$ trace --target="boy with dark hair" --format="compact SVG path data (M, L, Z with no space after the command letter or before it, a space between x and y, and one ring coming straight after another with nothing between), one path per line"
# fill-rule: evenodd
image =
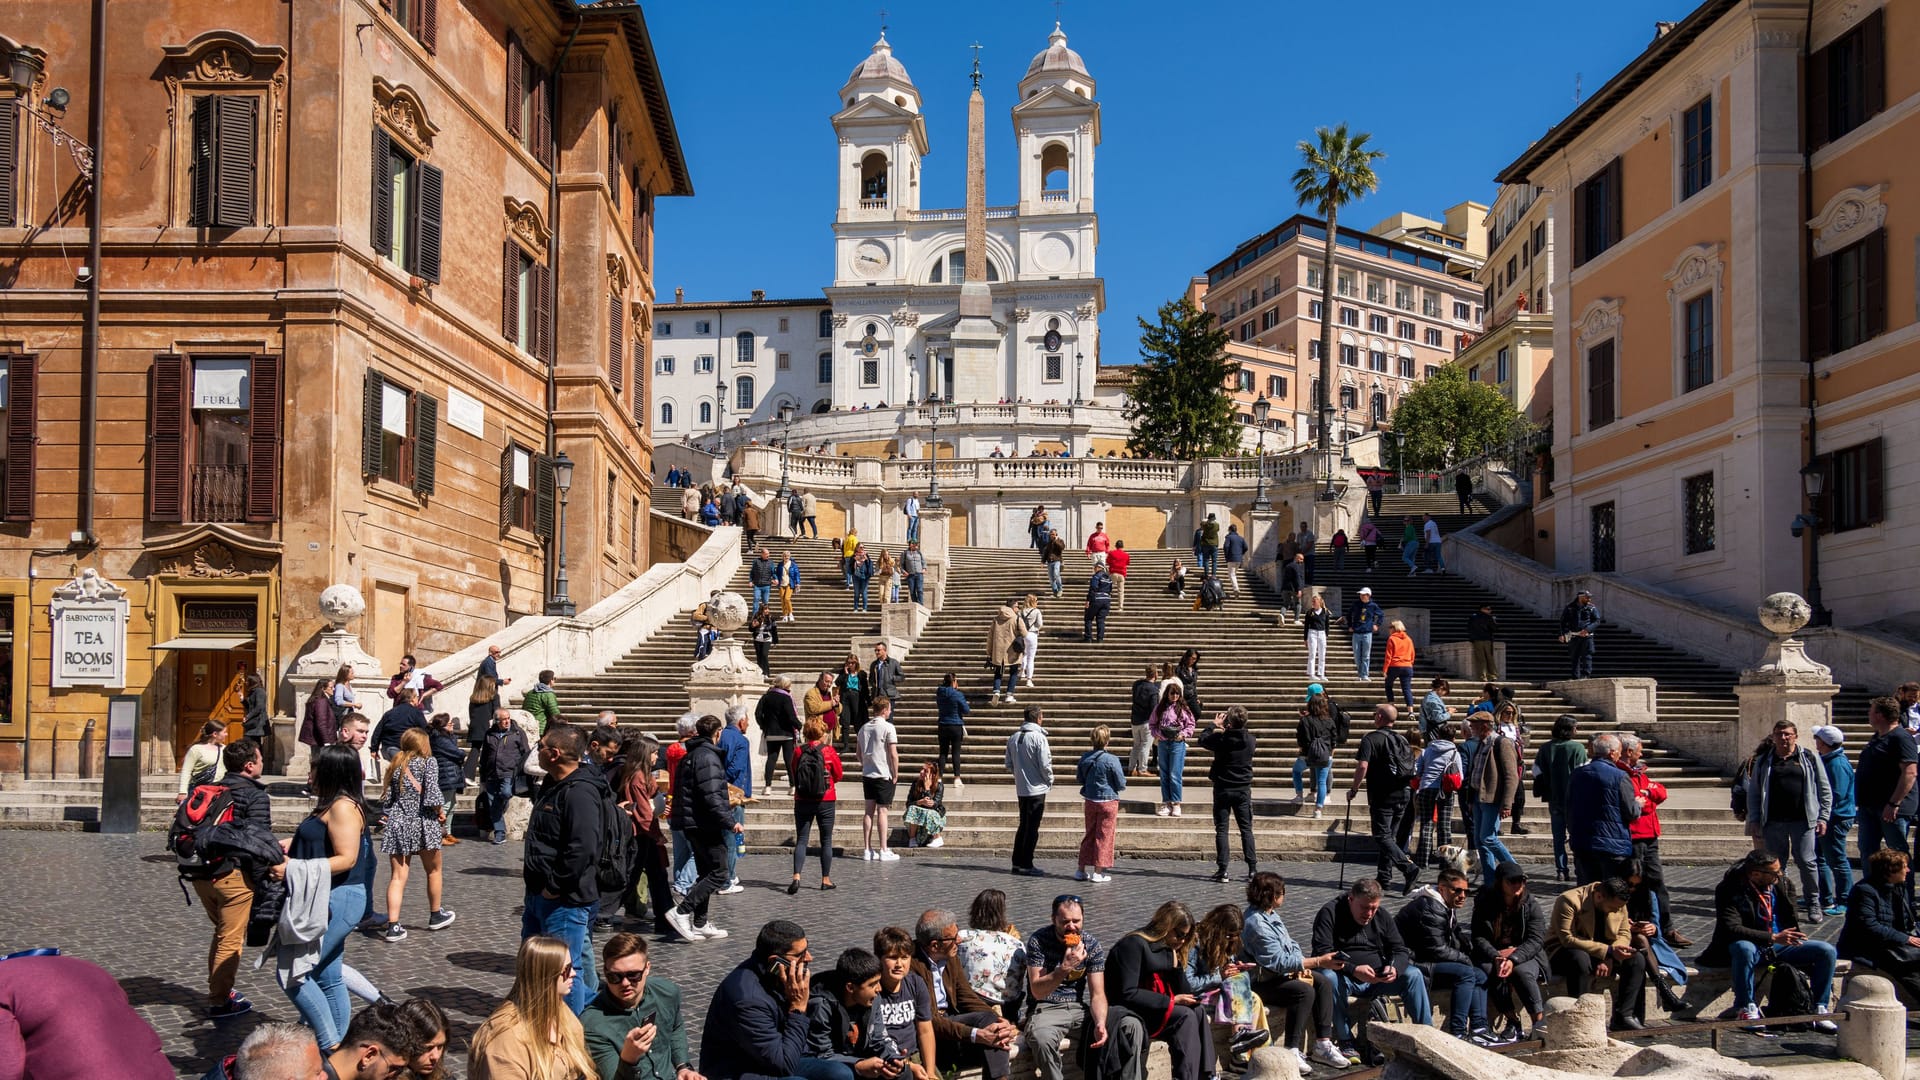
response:
M807 1010L808 1034L806 1057L796 1072L810 1080L885 1080L900 1075L907 1065L888 1038L876 1002L881 990L883 962L869 951L852 947L839 956L833 969L815 976Z
M936 1050L932 1020L933 1007L931 990L922 978L911 971L915 942L908 931L889 925L874 934L874 953L881 963L881 987L876 1000L878 1024L888 1039L898 1048L897 1055L906 1058L912 1080L932 1080L939 1075L936 1063Z

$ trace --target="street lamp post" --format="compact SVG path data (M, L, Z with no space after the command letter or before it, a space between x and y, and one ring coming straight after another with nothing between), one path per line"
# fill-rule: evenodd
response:
M783 429L782 448L782 475L777 495L782 505L790 493L789 476L790 430L796 411L795 406L789 402L778 406L777 415Z
M1818 463L1811 463L1800 470L1804 489L1812 508L1797 524L1803 521L1811 533L1809 552L1809 569L1807 599L1811 612L1810 626L1827 626L1832 624L1832 613L1823 606L1820 576L1819 543L1821 520L1818 509L1824 487L1825 473Z
M1252 504L1252 510L1257 512L1271 510L1272 505L1265 492L1264 457L1264 437L1271 410L1271 401L1263 394L1259 394L1252 406L1252 414L1259 431L1256 453L1257 481L1255 497Z
M715 418L720 454L724 459L726 452L726 432L724 420L727 385L724 378L716 378Z
M936 400L932 403L931 416L931 424L929 470L929 493L925 501L925 507L932 509L937 509L943 506L943 501L939 493L937 473L938 467L938 441L937 432L942 402Z
M569 597L566 552L566 512L574 465L563 450L551 462L555 486L559 497L558 524L555 541L557 556L557 565L553 593L545 606L545 615L570 617L575 614L575 606Z
M1351 467L1354 463L1351 453L1350 444L1350 431L1348 427L1348 407L1343 403L1340 413L1340 420L1341 424L1340 435L1341 454L1340 461L1343 467Z

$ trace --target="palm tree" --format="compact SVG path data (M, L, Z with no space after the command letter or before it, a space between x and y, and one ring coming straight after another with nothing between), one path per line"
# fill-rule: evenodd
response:
M1366 147L1371 133L1350 134L1344 122L1332 129L1318 127L1315 141L1302 140L1297 144L1304 163L1293 176L1293 186L1300 206L1316 212L1324 222L1326 234L1321 265L1321 285L1323 297L1319 378L1320 394L1315 406L1319 425L1319 449L1330 454L1333 446L1331 435L1335 301L1333 257L1337 234L1337 216L1341 207L1378 189L1378 180L1372 165L1386 153Z

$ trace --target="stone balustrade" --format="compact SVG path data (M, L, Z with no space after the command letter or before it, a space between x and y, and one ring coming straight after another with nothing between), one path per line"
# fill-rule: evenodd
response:
M774 418L751 421L695 438L694 447L711 452L723 443L728 450L744 445L776 445L785 440L795 447L831 447L841 444L897 441L902 457L924 457L926 446L935 441L962 457L985 456L994 448L1018 458L1042 444L1065 446L1074 456L1088 456L1094 439L1115 443L1124 441L1133 429L1121 406L1110 404L1024 403L927 404L803 414L786 426ZM1289 448L1290 435L1283 431L1268 431L1266 448L1277 453ZM1258 429L1247 427L1243 433L1243 447L1252 451L1258 444Z

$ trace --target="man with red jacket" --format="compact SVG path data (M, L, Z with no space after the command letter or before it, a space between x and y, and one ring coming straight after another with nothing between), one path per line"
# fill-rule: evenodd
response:
M1619 735L1622 746L1622 758L1640 805L1640 816L1629 825L1634 857L1641 865L1642 884L1633 898L1631 916L1635 922L1651 922L1651 909L1647 902L1649 896L1658 898L1660 933L1676 948L1689 948L1693 943L1677 930L1659 853L1660 822L1657 807L1669 797L1665 785L1651 779L1642 760L1643 746L1638 737L1629 733Z
M1124 611L1124 591L1130 556L1124 548L1124 541L1115 540L1112 547L1106 554L1107 569L1113 580L1114 609L1120 611Z

